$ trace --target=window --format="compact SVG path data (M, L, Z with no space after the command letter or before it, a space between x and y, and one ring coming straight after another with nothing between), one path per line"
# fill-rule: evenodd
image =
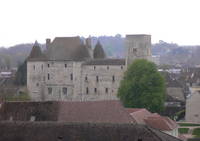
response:
M48 89L48 94L51 95L52 93L52 88L50 86Z
M108 93L108 88L105 88L105 93Z
M48 64L48 69L50 66L50 64Z
M35 116L31 116L30 119L30 121L35 121L36 117Z
M34 71L35 69L35 64L33 67Z
M115 82L115 76L113 74L112 78L112 82Z
M50 80L50 74L48 72L48 80Z
M94 66L94 71L96 68L96 66Z
M94 92L97 93L97 88L94 88Z
M70 79L73 80L73 74L70 74Z
M65 68L67 68L67 64L65 64Z
M90 93L89 92L89 90L87 86L86 88L86 94Z
M121 69L123 69L123 66L121 66Z
M41 68L43 71L43 65L42 63Z
M62 90L64 95L67 95L67 88L65 86Z
M37 88L39 85L39 83L36 83Z
M109 70L109 66L107 66L107 70Z
M87 74L85 77L85 81L89 80L88 79Z
M100 77L96 76L96 82L99 82L99 78Z

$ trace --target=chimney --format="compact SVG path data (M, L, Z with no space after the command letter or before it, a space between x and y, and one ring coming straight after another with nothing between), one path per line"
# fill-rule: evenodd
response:
M91 43L92 44L91 42L91 38L89 37L87 38L86 39L86 46L90 48L92 47Z
M47 38L46 41L46 47L47 51L49 48L50 42L51 44L51 39Z

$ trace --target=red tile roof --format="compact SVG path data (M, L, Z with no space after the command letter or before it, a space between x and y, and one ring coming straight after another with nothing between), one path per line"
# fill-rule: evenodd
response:
M126 111L122 105L121 102L113 100L114 101L97 101L77 102L58 102L60 103L60 107L58 119L59 121L74 122L83 122L102 123L132 123L135 121L134 120Z
M156 113L152 113L145 109L138 109L131 108L127 109L127 110L132 117L134 118L137 123L141 124L145 124L153 128L154 128L165 131L169 131L174 129L178 126L175 121L174 121L167 117L160 116L160 115ZM129 111L134 111L132 112Z
M76 102L60 102L56 101L36 102L7 102L3 103L0 109L0 120L9 120L11 116L13 120L24 121L29 121L33 115L34 117L35 115L35 120L38 121L55 121L76 122L80 122L85 123L83 122L92 123L133 123L134 119L128 114L122 105L120 101L112 100L114 101L98 101Z

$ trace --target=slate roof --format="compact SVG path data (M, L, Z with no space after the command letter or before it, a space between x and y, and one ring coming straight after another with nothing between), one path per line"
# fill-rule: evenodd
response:
M95 59L93 60L89 60L82 64L85 65L125 65L125 59Z
M184 102L185 100L184 94L182 88L176 87L168 87L167 90L167 95L171 97L175 100L181 101Z
M94 49L93 55L94 59L101 59L106 58L106 55L102 46L100 42L98 41Z
M36 40L33 46L29 56L28 57L28 61L43 60L47 59L46 58L44 54L43 54L39 45L37 41Z
M89 53L88 48L83 43L80 37L56 37L50 44L47 51L46 56L47 56L49 60L69 60L80 61L90 59L91 57Z
M17 121L15 122L0 122L0 141L62 141L60 140L67 141L182 141L179 139L174 137L167 134L143 125L129 124L106 124L98 123L92 124L94 123L77 123L55 122L21 122Z
M11 116L14 120L25 121L29 121L31 117L31 116L35 116L37 122L38 121L56 121L75 122L106 123L133 123L134 121L130 115L126 112L121 103L121 102L113 100L114 101L98 101L76 102L59 102L55 101L51 102L7 102L3 103L0 109L0 120L9 120Z
M127 108L128 113L133 117L136 122L136 123L141 124L147 125L153 128L158 129L164 131L169 131L174 129L178 126L175 121L174 121L167 117L161 116L160 115L156 113L152 113L145 109L140 109L140 110L138 109L134 110L134 108Z

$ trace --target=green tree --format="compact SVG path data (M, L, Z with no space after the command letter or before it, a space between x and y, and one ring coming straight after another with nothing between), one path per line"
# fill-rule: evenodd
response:
M23 64L19 65L18 69L16 73L15 84L18 85L26 85L27 81L27 61L25 60Z
M124 77L120 84L120 86L118 90L118 96L124 105L125 107L134 108L145 108L152 112L156 112L160 113L164 110L165 90L165 83L164 79L158 71L156 65L153 63L143 59L140 59L136 60L130 65L125 73Z

